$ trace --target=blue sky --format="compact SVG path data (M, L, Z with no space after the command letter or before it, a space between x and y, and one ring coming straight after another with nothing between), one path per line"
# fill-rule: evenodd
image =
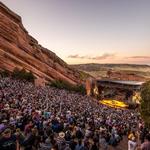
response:
M38 40L40 44L54 52L64 60L68 63L74 64L79 63L127 63L146 64L150 64L150 0L0 0L7 6L21 16L25 27L33 37L34 37Z

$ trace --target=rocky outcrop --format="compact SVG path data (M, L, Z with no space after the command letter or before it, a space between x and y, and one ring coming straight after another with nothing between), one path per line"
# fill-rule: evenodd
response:
M1 69L5 69L11 71L16 67L20 68L20 69L24 68L29 71L32 71L37 78L41 78L48 81L48 80L52 80L59 79L64 80L72 84L77 84L75 83L81 82L79 78L80 78L80 73L70 67L61 59L54 53L38 44L38 41L28 34L27 30L24 27L21 20L21 17L16 14L13 12L2 3L0 1L0 67Z

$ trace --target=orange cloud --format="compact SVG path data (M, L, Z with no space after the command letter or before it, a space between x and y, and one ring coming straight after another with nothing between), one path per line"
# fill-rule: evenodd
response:
M130 56L132 57L128 57L126 58L133 59L150 59L150 56Z
M102 60L110 58L113 58L117 55L113 53L104 53L103 55L99 56L89 57L91 56L81 56L78 54L73 55L69 55L68 58L69 58L78 59L76 58L81 59L87 59L98 60Z

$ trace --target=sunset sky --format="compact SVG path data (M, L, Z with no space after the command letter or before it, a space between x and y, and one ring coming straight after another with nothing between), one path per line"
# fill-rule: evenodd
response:
M23 24L30 34L39 41L40 44L54 52L65 61L70 64L83 63L127 63L146 64L150 64L150 0L0 0L8 7L22 17Z

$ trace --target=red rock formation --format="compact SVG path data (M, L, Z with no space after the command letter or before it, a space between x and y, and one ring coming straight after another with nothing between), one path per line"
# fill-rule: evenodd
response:
M79 79L80 74L76 71L71 68L61 59L54 53L38 44L38 41L28 34L27 30L24 28L21 19L22 18L13 12L3 4L0 1L0 67L1 69L5 69L11 71L16 67L20 68L20 69L24 68L29 71L32 71L36 77L41 78L46 80L50 80L59 79L64 80L72 84L75 84L81 81Z

